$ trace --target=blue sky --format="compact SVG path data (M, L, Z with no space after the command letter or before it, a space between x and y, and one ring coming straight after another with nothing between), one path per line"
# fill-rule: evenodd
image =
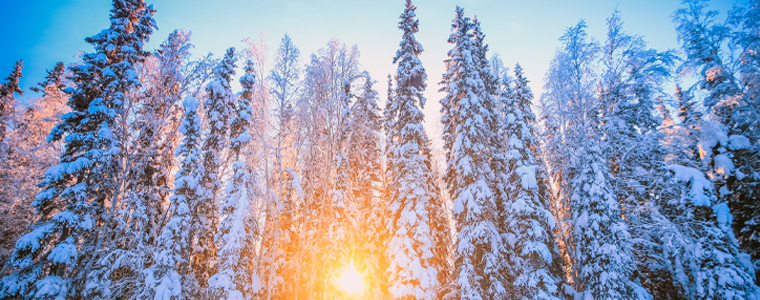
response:
M397 27L398 17L403 10L404 0L385 1L291 0L268 1L234 0L147 0L159 11L154 15L159 29L152 37L147 47L152 50L176 28L193 31L194 55L220 54L230 46L243 47L241 40L244 36L257 37L262 31L269 47L268 58L272 58L282 35L288 33L302 52L302 63L306 63L308 55L323 46L334 37L349 45L357 44L362 55L360 61L378 82L376 87L383 97L386 89L385 76L395 70L391 60L398 46L401 34ZM587 20L589 34L603 41L606 29L605 20L616 8L620 10L626 31L644 36L650 47L661 50L674 49L678 46L670 14L678 8L680 0L572 0L558 1L542 0L522 1L476 0L415 0L420 21L420 32L417 37L425 49L421 57L428 74L427 106L425 110L429 134L437 137L438 104L438 83L444 70L443 62L450 47L446 42L455 5L463 6L467 15L477 15L482 24L491 52L498 52L509 67L519 62L523 67L536 97L540 94L543 76L565 29L582 19ZM23 59L25 64L22 88L26 89L43 78L45 74L57 61L73 62L78 51L89 52L93 50L83 39L108 27L108 12L112 1L102 0L37 0L33 1L4 1L0 22L3 43L0 47L0 78L6 77L16 60ZM719 0L712 2L713 8L725 13L735 1Z

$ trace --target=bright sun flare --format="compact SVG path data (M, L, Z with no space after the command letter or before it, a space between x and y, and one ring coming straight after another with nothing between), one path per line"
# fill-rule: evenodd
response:
M356 270L352 261L347 268L343 272L337 281L339 288L349 294L361 294L364 290L365 286L363 280L362 275L356 271Z

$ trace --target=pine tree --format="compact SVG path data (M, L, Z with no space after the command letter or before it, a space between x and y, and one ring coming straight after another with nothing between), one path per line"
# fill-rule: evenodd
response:
M230 123L230 149L234 159L231 182L226 187L226 196L221 205L223 221L219 224L219 230L215 237L219 247L217 260L219 264L217 273L208 279L209 296L221 299L250 299L261 289L261 282L255 270L256 236L259 229L252 205L260 193L257 188L258 183L249 165L245 159L246 150L253 137L249 131L249 127L253 113L251 105L253 90L256 80L253 62L248 60L244 69L246 73L240 79L243 90L239 99L236 116Z
M229 119L234 107L234 96L231 91L230 82L234 73L236 59L234 48L229 48L226 52L224 57L219 63L214 71L213 80L205 87L209 98L204 102L205 120L208 124L208 131L202 147L202 161L203 169L200 184L198 202L189 204L194 218L192 225L192 250L190 254L191 266L201 287L201 295L210 277L216 273L216 256L217 247L214 238L217 231L219 194L222 184L221 179L222 155L228 143Z
M455 45L449 52L446 62L447 70L441 83L446 96L441 100L444 147L446 151L447 169L445 178L447 189L454 203L453 209L458 235L456 246L458 250L453 278L458 287L459 299L501 299L506 297L501 261L501 252L502 245L499 231L497 227L496 204L498 193L493 188L493 183L490 179L492 173L489 158L492 154L490 142L493 135L493 127L489 118L488 103L483 103L486 86L481 77L477 57L479 49L473 45L473 35L471 31L474 26L461 7L457 7L448 43Z
M514 91L507 90L501 95L504 106L503 120L501 120L502 132L506 140L507 174L509 180L505 182L507 198L511 200L505 208L505 247L511 254L508 263L512 265L514 280L509 290L513 299L560 299L561 293L559 289L563 280L560 257L554 241L553 231L556 222L548 207L546 196L547 185L539 155L536 125L536 118L530 108L534 96L527 85L528 81L523 75L521 66L517 64L514 70Z
M751 254L756 267L756 283L760 285L760 249L760 206L758 201L760 186L760 148L757 143L760 139L760 74L760 61L758 53L758 41L760 41L760 5L755 1L750 1L746 6L740 6L729 12L728 22L736 28L732 37L731 44L742 50L739 56L738 78L742 92L742 98L732 108L733 126L729 125L730 133L737 140L741 136L745 136L752 146L748 147L734 147L733 152L736 169L733 177L726 178L726 185L732 193L729 197L729 205L734 216L734 231L743 250Z
M18 85L23 65L20 59L15 65L14 70L6 79L6 83L0 83L0 212L4 226L9 226L0 236L3 242L0 248L0 259L3 267L13 248L13 244L23 232L23 228L31 221L31 212L25 208L25 202L19 202L17 198L19 185L14 182L19 174L15 170L19 167L18 162L19 158L13 149L15 144L9 136L7 128L16 118L15 108L17 104L14 94L23 95L23 92ZM20 219L25 220L26 224L15 224L11 226L11 219L6 220L5 216L11 217L16 220Z
M110 297L107 279L100 274L90 271L106 235L102 226L108 221L116 201L115 197L117 176L120 172L117 158L121 145L120 138L114 136L114 125L130 90L140 85L134 71L134 65L142 61L149 54L141 49L155 27L152 7L139 0L114 0L111 12L111 28L85 40L95 47L96 52L84 55L82 64L71 68L76 88L67 90L70 96L69 105L73 111L64 116L48 137L48 141L57 141L66 136L65 150L59 164L49 168L40 184L42 188L33 204L39 215L31 231L18 241L10 263L17 271L1 280L0 295L5 298L81 297L85 295L91 299ZM53 202L63 202L64 209L59 211L52 210Z
M753 283L753 277L748 266L744 262L731 228L732 217L728 205L717 197L711 181L706 178L703 172L695 168L669 163L666 167L669 174L667 183L671 184L662 193L664 213L672 219L674 224L679 224L680 233L683 237L682 254L676 256L675 275L674 280L683 286L683 293L692 299L756 299L757 286Z
M579 171L577 176L571 180L573 191L571 202L573 209L575 247L578 255L577 260L579 277L585 297L617 299L639 299L648 295L640 286L630 280L634 270L631 243L631 237L626 225L620 215L619 205L614 196L610 181L607 167L595 142L590 142L586 149L582 149L577 162Z

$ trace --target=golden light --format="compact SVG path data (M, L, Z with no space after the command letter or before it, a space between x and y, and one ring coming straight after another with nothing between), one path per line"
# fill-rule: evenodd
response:
M363 277L355 268L352 260L349 265L343 272L337 280L338 286L340 289L349 294L353 295L362 294L365 288Z

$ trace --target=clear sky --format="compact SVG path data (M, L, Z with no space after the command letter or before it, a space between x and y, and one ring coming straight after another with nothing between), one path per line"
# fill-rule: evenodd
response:
M282 34L288 33L302 52L302 63L308 62L308 55L323 46L334 37L350 45L357 44L361 53L360 61L378 82L376 88L384 99L386 74L395 72L392 60L402 34L397 28L398 16L402 13L405 0L269 0L148 0L158 11L154 16L159 28L146 48L154 49L176 28L192 31L196 57L211 52L219 56L230 46L243 47L241 40L244 36L257 37L262 31L269 47L268 57L271 62ZM420 56L428 75L426 122L429 135L438 139L439 101L438 83L445 68L443 61L451 46L446 43L455 6L463 6L467 15L478 15L491 52L499 52L510 69L518 61L523 67L536 97L541 93L542 79L564 30L582 19L586 20L590 35L603 42L606 29L605 20L616 8L621 11L625 31L644 36L650 47L661 50L678 48L677 40L670 16L679 6L680 0L529 0L515 1L493 0L415 0L420 21L420 33L416 36L426 51ZM93 48L83 40L109 26L108 13L112 1L102 0L30 0L20 1L4 0L0 14L0 32L3 42L0 46L0 78L6 78L16 60L23 59L25 66L22 88L26 90L45 76L45 69L51 69L57 61L73 62L78 51L91 52ZM712 7L724 13L731 8L734 0L713 0Z

